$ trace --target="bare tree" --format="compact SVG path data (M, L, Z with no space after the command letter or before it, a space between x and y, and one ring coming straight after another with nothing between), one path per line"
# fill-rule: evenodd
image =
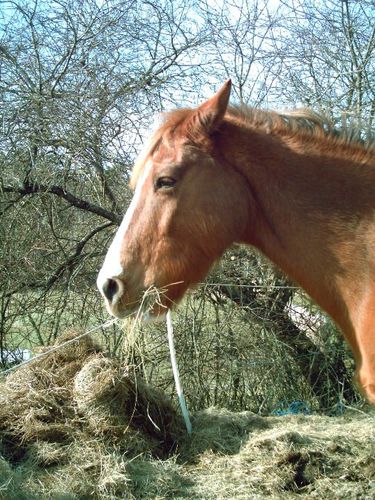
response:
M242 103L250 103L255 106L260 106L267 102L268 95L277 78L276 64L279 64L270 44L274 36L273 32L280 26L281 20L278 8L272 8L267 1L257 0L250 2L243 0L231 0L227 2L204 2L201 8L209 34L209 40L208 49L211 54L211 61L218 70L221 79L232 78L234 85L235 98Z
M324 111L335 120L340 122L347 117L349 123L354 120L356 126L362 129L365 138L373 127L375 110L374 77L375 71L375 13L372 1L331 0L327 2L296 1L285 3L284 10L284 28L273 42L275 52L279 54L281 70L275 90L282 99L295 104L317 108Z
M1 100L0 187L1 197L0 201L2 248L0 275L2 294L8 312L17 302L21 292L25 312L32 329L39 331L43 326L56 335L61 325L52 318L63 317L63 312L72 305L72 294L78 292L91 299L82 299L82 308L97 303L98 298L91 294L99 261L114 228L120 221L130 196L127 184L133 160L140 145L143 131L149 127L152 114L161 110L161 103L172 99L175 92L190 86L198 70L192 62L193 53L203 40L199 25L190 14L190 2L134 0L127 2L118 1L64 0L55 1L3 1L0 38L0 96ZM45 294L49 294L50 319L37 324L33 311L45 318ZM82 321L89 321L87 314Z

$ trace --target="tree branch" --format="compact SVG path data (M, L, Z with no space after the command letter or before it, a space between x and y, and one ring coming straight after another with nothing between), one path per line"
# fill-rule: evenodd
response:
M78 242L73 253L61 264L57 268L48 279L47 283L43 283L39 281L26 283L21 283L15 288L10 291L4 293L3 297L7 299L15 294L19 293L25 289L25 287L31 290L33 289L44 288L44 293L47 293L51 288L67 270L71 271L74 266L82 256L82 253L85 246L96 234L112 225L111 221L95 228Z
M114 213L99 206L77 197L59 186L54 185L48 186L36 183L26 183L23 187L9 186L3 186L1 191L9 193L17 193L24 196L42 193L50 193L66 200L71 205L75 207L98 215L118 225L121 223L122 217L121 215Z
M81 256L83 250L86 244L98 233L103 230L112 225L112 223L107 223L94 229L77 243L74 253L63 262L55 271L48 280L48 281L45 287L46 293L67 269L70 272Z

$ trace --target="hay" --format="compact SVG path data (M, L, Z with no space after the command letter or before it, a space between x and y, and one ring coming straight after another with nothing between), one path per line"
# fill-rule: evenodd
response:
M181 426L181 420L172 405L161 392L148 386L127 367L122 365L118 360L110 358L88 337L83 337L59 350L49 354L12 373L2 384L0 399L0 417L1 455L12 465L45 469L55 467L69 470L74 462L75 468L69 472L72 483L80 467L87 470L87 462L91 463L90 467L102 478L106 457L117 456L133 458L144 453L158 458L167 456L174 449ZM78 336L80 332L71 331L59 338L55 345L59 345ZM112 480L103 480L95 487L107 492ZM113 459L109 458L111 465L108 469L115 470ZM82 490L82 473L77 480ZM129 482L127 475L124 483Z
M146 450L154 443L153 450L155 454L168 455L176 443L176 438L180 429L180 420L171 404L162 392L145 384L142 379L131 374L128 369L124 369L118 360L100 356L95 356L88 360L74 379L74 397L79 412L84 415L92 432L97 435L112 434L112 438L123 435L126 430L129 435L136 430L135 440L141 441L140 430L147 437ZM162 449L158 450L158 444L163 443Z
M190 470L190 477L195 478L191 497L198 498L279 498L295 498L303 496L310 498L375 498L375 416L357 415L336 418L319 416L309 416L259 417L243 412L240 416L232 415L237 423L232 432L232 444L220 450L215 438L213 445L206 442L206 450L192 442L191 455L197 454L198 459ZM228 429L230 414L218 412L216 416L216 427ZM207 412L203 412L196 422L201 434L207 418ZM250 425L244 425L247 418Z
M223 409L213 408L193 414L193 435L187 438L182 419L162 392L149 386L129 367L103 353L99 346L86 337L14 372L2 384L0 398L0 497L9 499L58 498L73 499L88 498L119 499L186 498L205 499L300 498L375 498L375 414L351 413L343 417L303 416L261 417L250 412L233 413ZM58 341L74 338L79 332L70 332Z

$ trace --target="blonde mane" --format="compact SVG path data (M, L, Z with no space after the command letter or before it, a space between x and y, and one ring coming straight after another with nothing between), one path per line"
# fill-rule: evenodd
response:
M373 137L366 141L362 140L360 127L347 126L344 121L341 128L336 128L330 119L309 109L305 108L280 112L259 110L246 106L233 106L228 109L228 115L243 124L247 124L250 128L259 130L271 135L281 136L301 149L312 148L325 154L338 155L362 163L374 158L375 150L375 142Z
M301 140L318 149L323 149L327 154L327 145L332 148L332 154L345 150L346 156L354 161L365 162L375 155L375 144L373 139L365 142L360 138L360 129L343 125L339 131L328 118L309 109L299 109L282 112L260 110L244 105L239 106L230 106L223 120L234 121L242 126L246 126L267 134L276 135L301 143ZM162 141L170 139L183 123L194 113L195 109L184 108L165 113L162 117L162 124L152 135L145 145L144 149L135 162L130 182L132 189L134 189L146 163L152 156Z

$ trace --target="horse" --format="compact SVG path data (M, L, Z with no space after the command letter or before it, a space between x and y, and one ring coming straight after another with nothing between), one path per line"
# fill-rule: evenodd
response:
M307 110L284 113L254 110L248 106L229 106L231 84L230 79L208 100L196 108L175 110L165 114L162 123L149 140L134 166L131 180L134 196L108 251L96 282L110 313L120 318L142 309L143 318L158 318L180 301L187 290L201 281L227 248L234 243L248 244L258 249L305 290L316 303L331 316L342 331L353 352L356 364L356 377L365 395L375 405L375 147L344 133L336 133L320 115ZM150 290L157 290L148 301L144 298Z

